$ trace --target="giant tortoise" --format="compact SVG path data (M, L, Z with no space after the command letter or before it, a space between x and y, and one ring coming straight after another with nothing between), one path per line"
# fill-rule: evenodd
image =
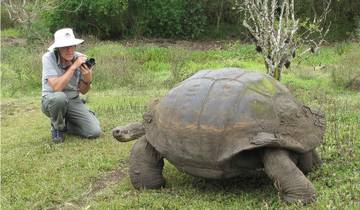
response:
M113 135L116 139L123 142L139 138L131 149L129 175L134 188L160 188L166 184L162 173L165 158L180 170L192 175L212 179L220 179L234 177L252 170L263 170L274 182L283 200L287 202L302 201L304 204L315 200L315 190L313 185L304 175L321 162L315 150L322 142L325 128L324 115L320 112L304 105L294 98L286 87L267 75L256 72L251 72L236 68L225 68L217 70L201 70L172 89L162 99L153 101L144 115L144 121L114 128Z

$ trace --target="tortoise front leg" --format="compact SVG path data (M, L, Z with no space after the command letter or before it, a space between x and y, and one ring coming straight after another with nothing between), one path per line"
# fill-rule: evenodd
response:
M160 188L165 185L165 180L162 174L164 163L163 159L160 155L154 148L153 146L148 143L145 136L143 136L133 145L132 150L130 156L130 160L129 175L134 188L138 189L140 188L155 189Z
M273 180L280 193L283 200L290 203L298 201L305 203L315 201L315 191L314 187L311 182L307 179L301 171L294 163L291 159L288 151L282 149L268 148L264 150L263 161L266 174Z

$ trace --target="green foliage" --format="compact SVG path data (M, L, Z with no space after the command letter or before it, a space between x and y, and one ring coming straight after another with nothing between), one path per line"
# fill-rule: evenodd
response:
M14 27L14 23L13 22L10 18L6 9L2 4L0 9L1 13L1 25L0 23L1 30L9 28Z
M246 31L241 24L244 14L236 9L235 1L227 0L170 0L166 1L156 0L83 0L65 0L60 2L52 0L44 0L42 1L26 1L26 5L22 8L24 13L25 21L19 24L24 30L24 34L28 35L29 43L38 42L44 42L51 37L51 32L63 27L73 27L77 33L90 34L102 39L117 39L127 36L140 36L160 38L184 38L188 39L225 38L248 39ZM360 1L337 1L333 0L331 6L331 11L327 21L332 23L328 36L328 40L345 40L356 36L360 11ZM325 7L324 0L319 1L307 0L305 1L295 1L296 16L300 18L302 22L314 16L314 10L319 16ZM2 22L1 27L10 27L14 24L7 15L4 5L1 9ZM243 0L238 0L240 5Z
M238 23L238 11L234 9L236 1L230 0L213 0L209 1L207 0L203 0L200 2L204 5L205 11L205 13L209 23L219 29L221 23L234 24Z
M358 42L360 42L360 13L355 19L355 30L353 34L353 39Z
M21 28L22 34L24 34L27 40L27 44L34 47L37 45L47 44L52 37L53 37L49 30L49 29L45 20L41 18L34 20L30 25Z
M207 23L206 21L207 21L206 17L204 15L204 10L203 6L200 2L188 0L189 1L186 1L183 17L182 28L183 34L182 36L186 38L192 38L192 39L200 37L204 32L205 27Z
M126 19L124 16L128 6L128 0L97 0L99 1L85 0L80 1L74 0L64 0L53 10L45 13L51 32L63 27L69 27L73 28L80 33L93 34L100 38L118 38L126 32Z
M304 64L314 66L312 67L330 64L338 62L342 59L342 56L346 54L349 50L351 47L352 43L340 42L342 43L337 43L331 46L321 48L317 51L315 53L307 54L306 56L298 58L300 60L296 60L297 58L295 59L295 63L298 62ZM303 49L298 50L301 52L302 50Z
M9 28L7 29L1 30L1 39L8 38L14 38L21 37L22 35L20 30L15 28Z
M4 1L1 8L2 14L2 18L5 11L9 15L4 19L4 24L6 28L8 24L12 24L10 26L21 30L22 35L27 39L27 43L33 45L45 43L51 35L49 32L48 26L42 17L43 13L52 7L53 0L45 0L41 1Z
M140 28L142 35L154 37L173 38L194 38L199 37L203 33L206 22L203 6L199 1L181 0L172 0L168 1L156 0L149 1L145 0L136 0L132 3L134 4L134 9L137 15L136 20L136 27Z
M218 39L222 40L227 39L233 39L235 38L241 40L245 40L248 38L246 33L244 32L248 29L246 29L240 24L236 24L220 23L218 27L215 25L208 24L203 34L202 38L207 39Z
M94 71L94 79L93 88L99 90L108 90L113 88L130 87L135 89L148 88L168 88L190 76L201 69L229 67L237 67L265 72L262 57L254 51L255 46L238 42L225 45L221 49L197 50L191 50L174 46L160 47L153 44L143 44L127 47L118 42L99 42L89 37L83 37L86 41L78 50L96 59L97 65ZM352 43L340 43L335 45L323 48L314 55L298 64L293 64L289 72L297 77L290 79L295 83L306 83L305 89L309 90L319 87L308 84L322 84L323 78L319 76L318 71L333 65L331 69L335 86L357 88L357 59L356 47L351 47ZM2 82L2 96L21 95L30 91L35 93L40 92L39 88L41 84L41 55L48 46L48 43L40 49L39 47L19 45L13 47L15 41L8 40L3 43L2 50L2 60L1 64L2 72L1 78ZM20 33L16 30L5 30L2 38L10 36L18 37ZM284 75L284 82L288 81ZM312 80L314 83L306 82Z
M170 64L168 63L169 55L166 50L154 46L136 47L128 49L124 48L121 44L111 43L101 44L93 48L86 51L85 54L96 58L97 62L97 66L94 72L94 76L95 80L93 84L94 88L103 90L106 89L111 89L117 87L132 87L136 89L148 87L148 88L152 88L161 86L161 81L167 76Z
M330 10L331 10L327 17L325 25L331 24L330 30L327 36L327 40L334 41L345 40L350 38L355 29L356 23L356 16L360 16L360 1L355 1L333 0L331 1ZM315 0L305 0L303 1L295 1L296 16L301 18L302 20L301 22L307 18L312 19L315 15L319 16L322 12L326 4L326 0L313 1Z
M100 44L89 50L84 53L89 56L96 58L97 64L94 70L94 80L93 85L98 89L108 89L116 87L126 86L131 82L134 77L138 67L137 63L133 61L130 57L126 55L125 49L121 45L113 44Z
M343 59L339 63L334 65L331 67L332 79L335 85L340 87L352 89L360 91L360 59L360 51L359 46L355 46L350 52L343 56Z
M1 54L2 59L1 62L1 95L4 96L25 95L34 92L38 92L40 88L41 84L41 55L39 50L33 49L28 49L21 46L17 46L15 47L2 47Z

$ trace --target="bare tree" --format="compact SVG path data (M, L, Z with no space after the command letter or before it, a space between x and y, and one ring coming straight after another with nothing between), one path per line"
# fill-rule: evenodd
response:
M39 20L42 13L46 11L51 11L62 5L66 3L66 1L46 0L0 0L2 6L4 6L7 11L9 16L12 21L16 23L25 30L27 37L33 39L46 42L47 30L40 26L35 24ZM69 12L76 12L82 5L83 0L81 0L79 6ZM42 31L38 28L43 29Z
M37 37L37 39L42 39L42 33L37 30L31 30L33 26L34 21L38 20L41 11L52 10L55 6L54 0L1 0L1 4L5 6L9 16L12 21L19 24L26 31L27 35L31 34L33 37Z
M330 10L330 6L331 0L325 0L325 8L319 17L315 12L313 20L308 19L302 22L295 17L294 0L237 0L238 7L245 12L245 16L243 24L248 30L252 38L256 44L256 50L263 55L266 68L268 74L278 80L280 80L282 71L284 66L288 68L296 55L296 50L303 49L299 55L300 57L309 52L315 52L325 40L324 38L329 30L330 24L323 26L325 22L326 17ZM306 45L306 49L302 47Z
M50 10L55 8L55 1L53 0L1 0L1 2L5 7L6 8L10 18L13 21L22 24L31 24L33 20L37 18L39 14L39 11Z

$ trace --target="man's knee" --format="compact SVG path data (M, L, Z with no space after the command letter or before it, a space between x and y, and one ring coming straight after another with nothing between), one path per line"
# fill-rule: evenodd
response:
M86 138L90 138L91 139L100 137L101 133L101 130L99 126L95 127L94 127L86 132L85 136Z
M62 92L54 92L50 100L50 105L53 107L59 108L62 107L67 106L65 105L69 102L68 101L66 94Z

